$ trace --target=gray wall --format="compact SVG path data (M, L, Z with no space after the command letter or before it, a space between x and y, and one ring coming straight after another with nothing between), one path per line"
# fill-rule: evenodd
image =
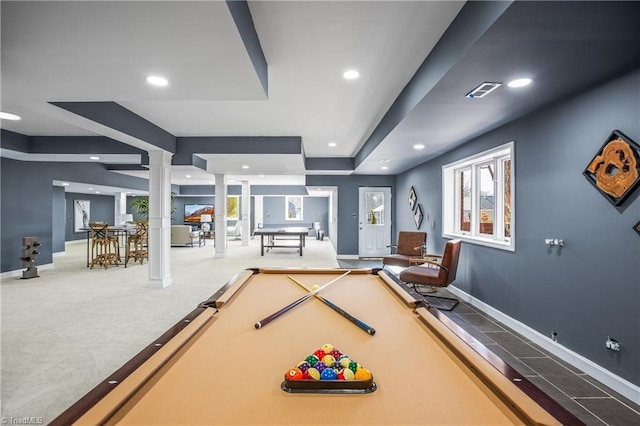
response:
M338 242L337 255L358 255L359 248L358 244L359 228L358 224L359 192L359 187L391 187L392 194L395 194L395 176L359 175L340 176L332 175L306 175L306 182L307 186L332 186L338 188ZM392 222L395 224L395 215L392 207ZM392 235L395 234L395 225L392 226Z
M289 221L285 220L285 196L265 196L263 199L263 223L265 227L274 226L282 227L283 226L311 226L315 222L320 222L321 229L325 230L325 236L329 238L328 229L328 197L303 197L303 217L302 221Z
M86 182L96 185L104 185L143 190L148 188L147 180L110 172L103 164L91 163L25 162L2 157L0 161L0 175L1 189L0 212L1 217L0 230L0 272L22 270L20 259L21 239L25 236L37 236L41 244L39 260L39 265L52 263L53 239L53 219L49 217L54 207L54 193L53 180L80 182ZM59 240L56 244L56 252L59 245ZM36 220L45 216L45 220ZM3 131L3 147L5 142ZM58 218L55 223L61 223Z
M405 196L413 184L425 212L436 225L434 230L425 222L421 227L428 232L429 251L441 252L445 242L442 237L441 186L443 165L510 141L515 141L516 175L516 252L510 252L464 243L455 286L545 335L556 329L561 344L635 384L640 385L640 237L631 227L640 219L640 189L620 208L615 208L583 177L582 172L614 128L620 130L636 142L640 142L640 70L610 83L543 109L479 137L461 147L398 176L396 204L398 229L416 229ZM607 335L622 342L622 352L615 354L604 348ZM560 238L565 240L564 249L547 248L544 238Z
M90 214L89 218L90 222L106 222L109 224L115 224L115 196L91 194L73 193L70 192L65 194L66 204L66 220L65 235L66 241L73 241L87 238L87 231L74 232L74 200L78 199L90 201Z
M66 207L65 196L65 187L53 187L52 223L52 253L65 252L65 233L66 235L65 226L66 221L65 218Z

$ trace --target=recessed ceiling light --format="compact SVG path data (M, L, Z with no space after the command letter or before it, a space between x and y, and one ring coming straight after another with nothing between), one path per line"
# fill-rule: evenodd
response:
M168 80L162 77L158 76L152 76L154 75L146 77L146 81L150 84L156 86L163 87L168 85Z
M331 142L327 144L329 145L327 146L331 147L335 147L338 145L334 142Z
M261 178L264 178L264 175L262 174L258 176Z
M425 145L423 144L415 144L414 146L413 144L413 149L417 150L421 150L425 148Z
M0 111L0 119L13 120L20 120L21 118L20 116L10 113L2 111Z
M100 191L97 191L94 193L99 194L100 194Z
M94 190L94 188L93 187L89 187L88 190Z
M96 156L90 156L89 159L92 160L100 160L100 157Z
M65 183L67 182L63 183L62 182L62 186L69 186L69 183Z
M532 79L530 78L521 78L510 81L507 85L512 88L517 88L526 86L532 83Z
M320 191L322 190L322 188L318 188L315 190Z
M184 177L188 178L191 178L191 175L187 175Z
M249 166L247 165L243 165L242 168L245 169L249 169Z
M384 170L388 170L389 167L387 166L382 166L381 169Z
M355 70L351 69L353 70L348 70L343 73L343 78L347 79L348 80L352 80L357 79L360 75L360 73L356 70Z

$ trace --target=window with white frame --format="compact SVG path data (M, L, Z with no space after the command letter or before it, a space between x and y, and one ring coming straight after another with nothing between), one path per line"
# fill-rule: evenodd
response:
M299 221L303 220L303 196L285 196L285 220L290 221L298 220Z
M515 250L515 176L514 141L447 165L442 167L443 179L443 237L460 238L468 242L513 251Z

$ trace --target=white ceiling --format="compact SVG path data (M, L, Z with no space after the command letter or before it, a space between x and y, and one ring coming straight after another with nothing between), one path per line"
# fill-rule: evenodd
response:
M268 68L268 95L264 91L226 1L44 1L1 1L1 109L22 116L22 121L2 121L2 128L28 136L68 136L101 135L141 148L139 138L56 107L48 102L113 101L176 136L300 136L304 157L355 158L399 95L401 117L357 165L355 171L306 170L302 155L240 155L195 153L208 161L206 172L192 166L173 166L172 184L212 184L215 174L225 174L228 181L241 176L253 185L270 179L279 184L304 184L304 174L398 174L502 124L640 65L640 4L636 2L474 2L465 7L464 1L248 1L248 5ZM526 75L534 77L534 85L518 91L503 86L484 99L469 100L465 94L483 81L505 82ZM59 159L48 154L16 154L1 150L1 156L41 161ZM152 73L167 77L170 85L161 89L147 85L144 78ZM413 77L433 86L402 92ZM343 80L342 72L353 67L362 75L357 81ZM133 176L147 177L147 171L119 171ZM416 142L427 145L421 152L411 149ZM80 154L69 159L85 161Z
M126 138L50 105L50 101L114 101L176 136L301 136L306 157L350 157L354 156L465 2L399 1L360 2L320 1L252 1L248 3L268 67L268 99L263 91L225 1L176 2L97 1L57 2L2 2L2 109L23 116L20 122L1 122L6 129L29 136L65 136L102 134L128 143ZM264 155L210 162L209 173L245 173L229 166L248 164L256 174L299 175L306 173L300 160L265 161ZM144 78L151 73L170 79L166 88L150 87ZM352 82L342 78L342 72L352 67L360 71L361 78ZM336 148L328 148L328 142L336 142Z

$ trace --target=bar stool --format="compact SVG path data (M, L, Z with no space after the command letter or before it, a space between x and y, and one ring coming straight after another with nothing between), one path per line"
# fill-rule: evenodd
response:
M91 235L91 250L90 268L91 270L96 264L108 268L107 256L109 245L107 233L108 224L104 222L93 222L89 224Z
M148 232L148 226L147 222L136 222L136 232L127 236L127 241L125 261L125 267L128 263L129 259L133 259L134 263L139 260L142 265L145 258L148 259L148 250L147 246Z

